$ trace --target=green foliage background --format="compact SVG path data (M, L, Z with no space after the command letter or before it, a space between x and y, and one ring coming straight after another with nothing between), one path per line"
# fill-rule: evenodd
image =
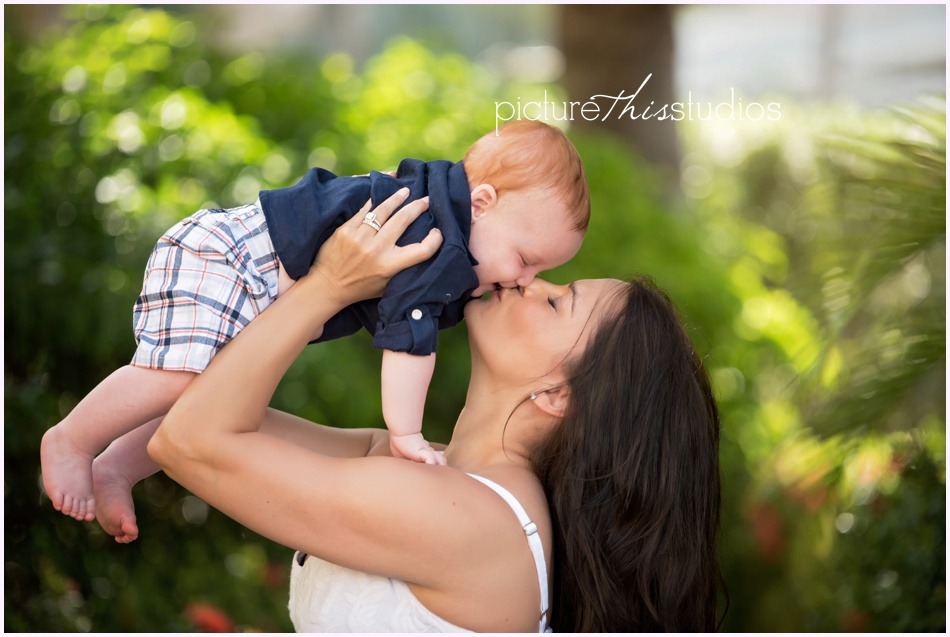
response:
M724 497L722 555L731 601L724 628L731 631L945 631L945 97L937 96L879 113L832 105L807 108L783 99L780 122L683 122L683 197L665 204L652 171L611 138L571 135L585 160L593 198L593 220L583 249L573 262L546 276L553 280L649 273L672 294L715 380L722 408ZM493 101L563 93L560 87L506 84L470 60L398 37L359 70L345 53L314 59L251 53L229 58L204 46L200 24L157 10L70 6L70 23L37 45L5 36L5 429L5 631L179 631L211 628L216 607L235 630L287 631L286 589L291 552L241 528L158 474L134 490L142 538L128 546L117 545L93 523L78 523L54 512L39 485L39 438L107 374L128 361L133 350L130 315L148 253L157 237L175 221L201 207L234 205L253 200L258 190L289 185L314 164L345 174L393 168L403 156L459 159L471 142L493 126ZM320 422L343 426L379 426L378 354L361 335L305 351L277 390L274 405ZM464 396L469 360L463 328L445 333L424 423L429 438L447 440Z

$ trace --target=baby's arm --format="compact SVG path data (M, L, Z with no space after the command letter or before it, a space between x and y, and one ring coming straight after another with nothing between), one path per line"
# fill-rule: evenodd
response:
M403 352L384 350L382 364L381 382L383 415L390 433L390 442L393 455L423 463L445 465L445 460L441 453L436 452L422 436L421 429L425 400L435 363L435 354L419 356Z

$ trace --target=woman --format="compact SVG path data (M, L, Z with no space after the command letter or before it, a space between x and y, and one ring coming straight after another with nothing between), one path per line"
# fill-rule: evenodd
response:
M391 274L432 254L439 238L399 249L394 242L425 204L411 204L390 218L378 233L355 216L324 246L310 272L217 355L171 410L149 445L149 453L174 480L246 526L299 552L293 565L290 608L299 631L544 631L549 625L559 631L714 630L716 594L720 579L714 544L719 514L718 417L707 377L666 297L644 282L582 281L561 287L538 280L524 288L498 290L465 306L472 351L472 374L465 405L444 455L447 466L418 464L390 457L386 431L325 428L266 408L279 380L306 344L320 333L325 320L349 303L379 294ZM392 207L386 202L375 211L386 222Z

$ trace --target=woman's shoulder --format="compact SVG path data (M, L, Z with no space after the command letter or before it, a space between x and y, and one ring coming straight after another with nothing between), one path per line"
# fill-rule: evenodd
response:
M514 507L521 507L537 528L546 564L550 564L551 546L551 527L543 491L532 473L512 467L489 467L472 474L450 469L444 475L446 486L451 486L460 515L469 523L464 540L456 543L456 553L451 568L457 569L453 580L459 591L428 590L410 585L413 592L422 602L448 621L475 631L525 631L536 630L541 591L535 556L526 536L526 531ZM514 497L514 506L496 491L473 475L499 486ZM508 618L514 624L505 626L496 621L499 617ZM498 609L495 613L484 614L484 608Z
M547 501L542 486L536 475L528 469L515 466L496 465L485 468L477 473L478 477L488 480L508 491L537 525L550 527Z

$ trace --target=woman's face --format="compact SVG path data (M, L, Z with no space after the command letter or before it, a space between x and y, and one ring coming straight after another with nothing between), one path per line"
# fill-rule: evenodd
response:
M580 280L567 285L556 285L536 278L531 284L523 288L497 289L488 298L469 301L465 309L474 366L482 365L506 383L529 383L557 370L569 355L580 353L586 345L589 334L614 304L608 302L624 284L614 279Z

